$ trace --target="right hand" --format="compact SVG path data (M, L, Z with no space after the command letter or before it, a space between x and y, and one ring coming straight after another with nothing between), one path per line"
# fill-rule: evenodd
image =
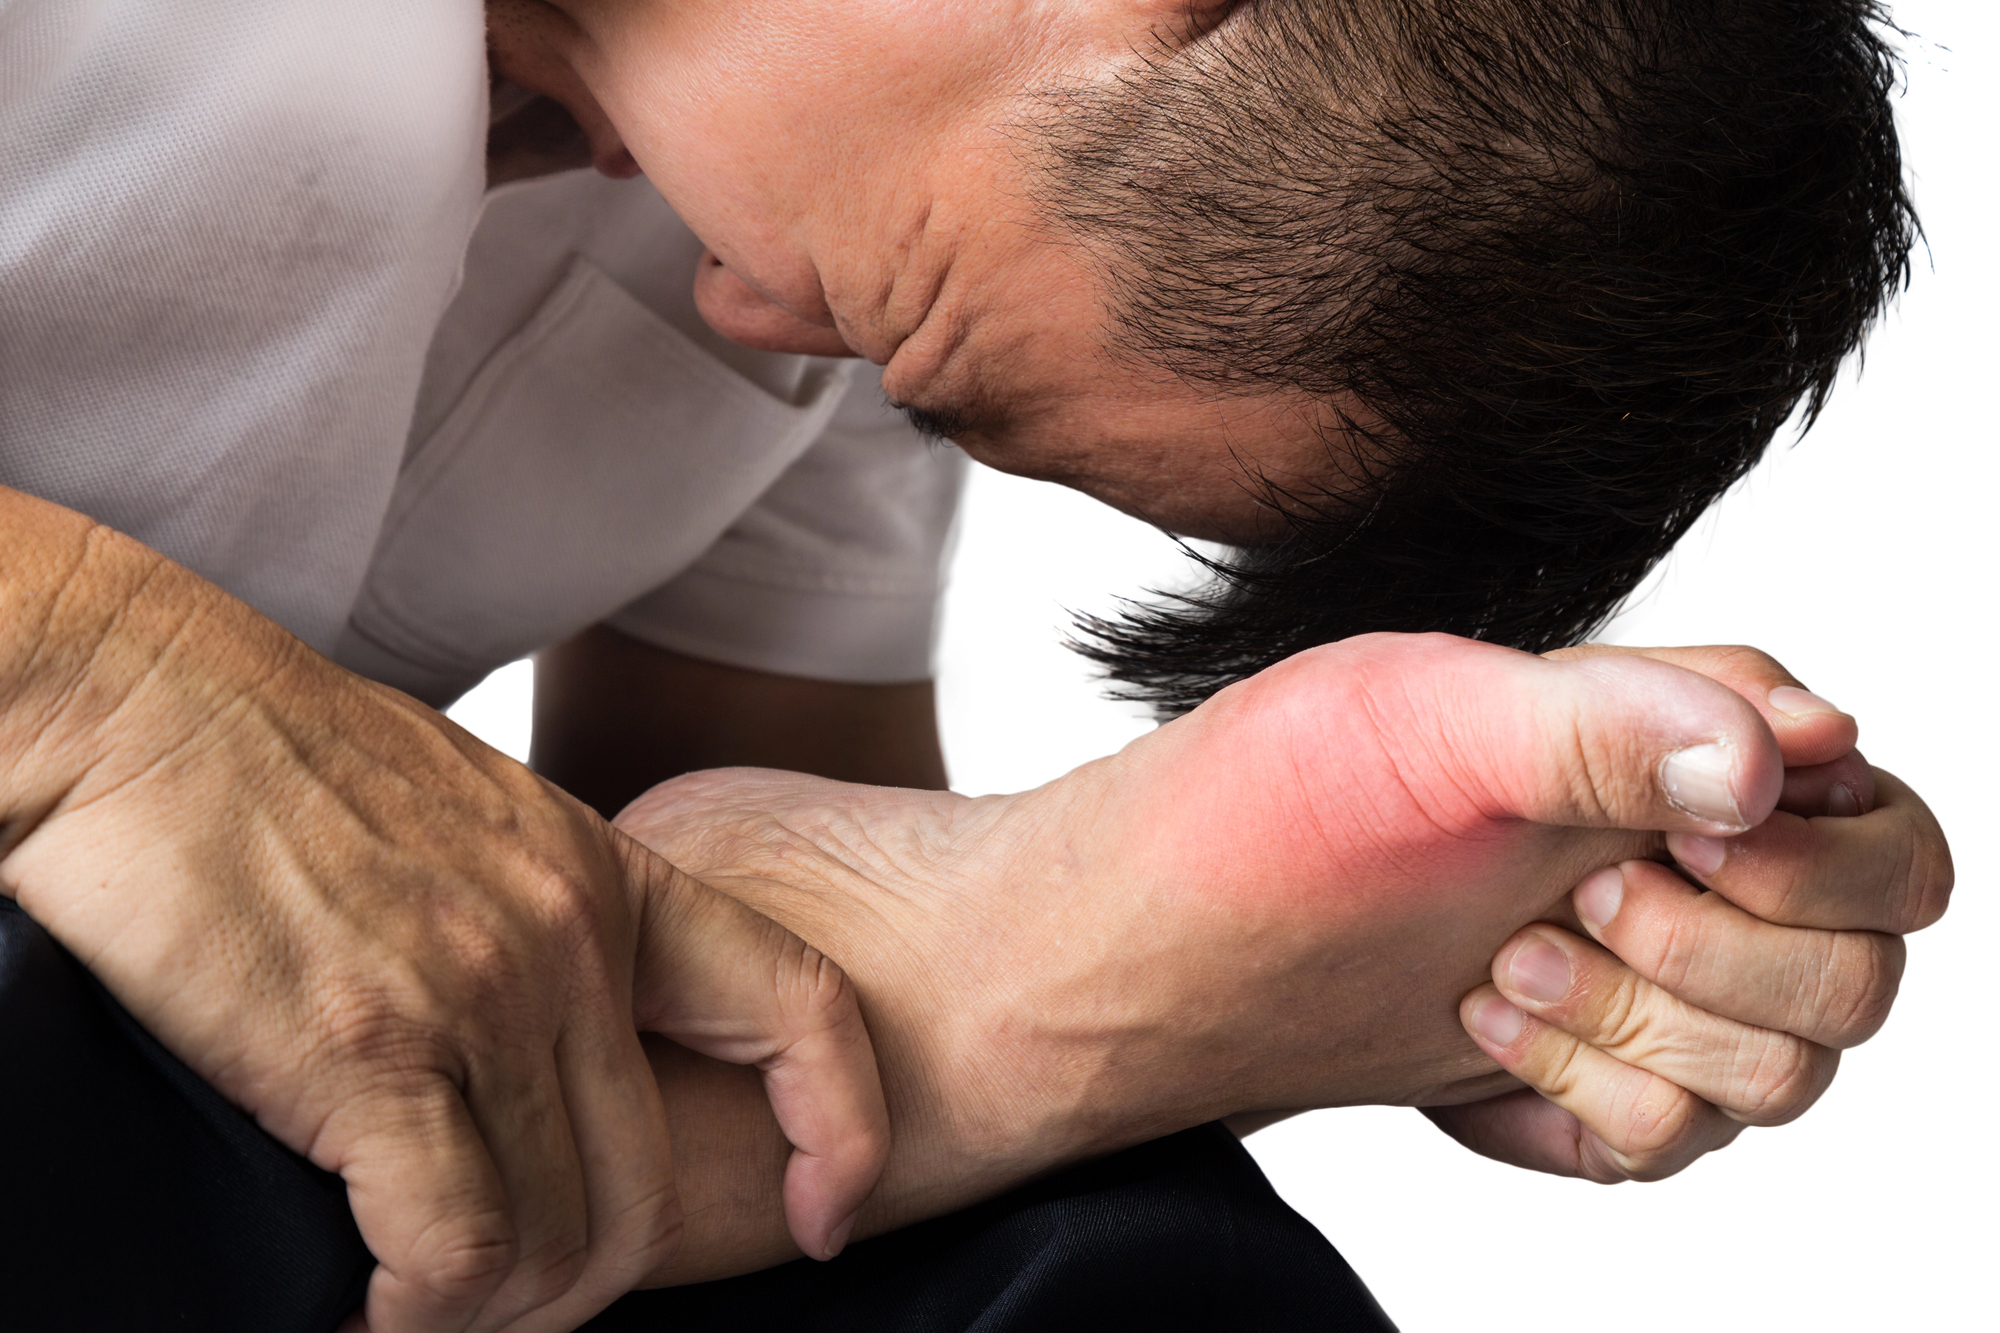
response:
M1840 1051L1868 1040L1888 1017L1906 959L1902 935L1935 923L1948 905L1953 876L1948 843L1922 799L1891 775L1871 768L1855 748L1858 726L1765 654L1742 647L1645 649L1587 645L1550 654L1565 661L1619 654L1653 657L1716 679L1760 708L1788 763L1778 813L1729 841L1679 836L1667 840L1681 871L1644 859L1597 871L1572 896L1589 939L1544 922L1525 928L1494 959L1493 982L1466 996L1461 1012L1476 1041L1531 1090L1425 1113L1466 1146L1512 1164L1611 1183L1671 1175L1749 1126L1783 1124L1808 1109L1833 1078Z
M868 1035L841 969L778 925L678 872L561 793L425 707L336 668L233 599L156 557L125 591L130 599L33 741L5 758L19 791L63 749L73 775L16 815L0 870L7 891L92 969L147 1028L280 1140L344 1178L355 1218L378 1265L356 1324L377 1333L572 1328L663 1263L682 1229L664 1110L637 1033L651 1030L713 1057L756 1066L794 1151L783 1190L792 1235L808 1255L836 1253L887 1157L887 1120Z

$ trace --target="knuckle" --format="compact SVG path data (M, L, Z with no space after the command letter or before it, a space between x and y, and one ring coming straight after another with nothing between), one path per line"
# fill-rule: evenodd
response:
M1747 645L1720 645L1709 649L1710 659L1718 673L1734 676L1743 676L1761 683L1769 681L1779 684L1798 684L1796 680L1786 668L1768 653Z
M496 1004L511 1012L568 978L601 972L599 897L585 873L562 869L541 869L523 878L507 903L469 907L438 917L449 964L428 972L424 983L436 989L449 1010L462 1017L491 1012Z
M1512 1072L1548 1097L1560 1099L1575 1093L1585 1078L1579 1064L1583 1044L1548 1024L1539 1024L1526 1054L1532 1057L1534 1068L1525 1061Z
M423 1075L453 1068L448 1044L426 1005L400 1001L380 988L372 987L329 1001L322 1009L321 1056L338 1065L357 1066L375 1071L378 1077Z
M1944 836L1924 837L1925 830L1912 833L1912 861L1914 868L1908 930L1917 931L1937 924L1952 904L1952 856L1944 844Z
M1940 836L1927 829L1912 826L1905 835L1905 848L1899 867L1906 889L1899 925L1904 933L1924 929L1940 920L1948 908L1955 878L1949 854Z
M1630 1182L1633 1178L1629 1165L1620 1155L1601 1142L1595 1135L1583 1134L1577 1146L1575 1164L1576 1173L1579 1177L1597 1184L1612 1185Z
M889 1129L886 1121L878 1123L871 1120L842 1126L838 1133L830 1136L821 1151L824 1155L836 1160L847 1170L868 1177L867 1183L871 1188L887 1164L891 1148Z
M1810 1032L1816 1039L1835 1046L1855 1046L1873 1036L1886 1021L1898 994L1906 951L1900 937L1870 933L1844 932L1832 937L1827 960L1819 970L1811 1003Z
M1559 779L1567 786L1569 804L1593 823L1609 826L1620 823L1624 817L1649 806L1653 793L1653 776L1642 754L1615 746L1580 714L1573 717L1570 742L1559 755Z
M1812 920L1816 914L1816 888L1821 873L1816 865L1784 859L1768 867L1762 883L1744 900L1753 914L1775 923L1800 923Z
M1695 977L1697 961L1706 957L1707 922L1698 912L1678 911L1671 914L1661 934L1654 958L1653 976L1661 988L1676 995L1684 994Z
M1645 1038L1649 1025L1649 1017L1645 1003L1646 983L1634 973L1621 970L1598 1004L1598 1045L1614 1053L1630 1049Z
M420 1244L415 1271L404 1279L443 1306L458 1306L482 1300L501 1285L515 1266L519 1251L517 1236L504 1216L491 1212L436 1223Z
M1629 1178L1638 1181L1660 1180L1679 1172L1692 1157L1690 1148L1702 1119L1703 1104L1689 1092L1677 1089L1663 1101L1645 1097L1634 1104L1617 1154Z
M812 1021L815 1026L826 1027L839 1025L858 1015L858 1008L845 972L828 956L794 936L788 936L780 955L777 984L787 1012Z
M526 896L526 903L535 923L547 939L564 944L584 944L596 937L599 917L600 896L588 875L574 870L558 869L543 874Z
M607 1260L621 1275L640 1280L665 1265L678 1248L684 1235L685 1219L680 1199L670 1177L664 1177L657 1186L647 1191L620 1210L612 1225L612 1235L606 1246Z
M521 962L504 923L504 905L465 897L436 904L430 914L428 937L412 961L412 989L427 992L431 1004L443 1010L462 1010L467 997L485 997L511 990Z
M1786 1123L1804 1113L1817 1099L1831 1075L1827 1053L1797 1038L1779 1037L1759 1042L1742 1085L1742 1095L1735 1114L1747 1124L1768 1126Z
M535 1308L555 1300L573 1288L587 1271L592 1256L584 1230L579 1226L547 1241L534 1252L516 1260L511 1272L510 1287L516 1287L528 1308Z

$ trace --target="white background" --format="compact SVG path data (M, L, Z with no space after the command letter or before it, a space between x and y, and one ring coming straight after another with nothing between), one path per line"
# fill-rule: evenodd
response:
M1666 1183L1605 1188L1514 1171L1464 1152L1413 1112L1377 1108L1320 1112L1264 1131L1249 1142L1282 1193L1336 1243L1405 1330L1540 1330L1570 1324L1626 1330L2000 1330L1994 1295L1996 1042L2000 1033L1990 960L2000 929L1990 889L2000 863L1988 810L1996 775L1995 484L2000 482L1992 311L2000 300L1993 246L1996 9L1986 0L1903 0L1895 17L1922 38L1911 43L1902 129L1929 238L1910 291L1870 345L1865 368L1801 445L1785 444L1685 542L1611 636L1629 643L1747 642L1774 653L1811 686L1860 718L1868 757L1917 785L1951 833L1961 886L1945 923L1912 939L1902 997L1884 1033L1847 1057L1832 1091L1797 1125L1747 1132L1733 1147ZM1164 537L1071 493L978 470L971 485L947 609L940 677L942 722L954 787L974 793L1034 786L1143 732L1147 722L1099 696L1084 664L1057 644L1065 609L1108 609L1113 595L1184 581L1185 565ZM453 713L513 753L525 752L527 673L520 665L498 674Z

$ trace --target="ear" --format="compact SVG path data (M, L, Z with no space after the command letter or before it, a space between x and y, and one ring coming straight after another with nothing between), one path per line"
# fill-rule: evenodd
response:
M694 293L697 308L710 327L729 340L761 350L830 357L856 356L836 328L809 323L744 282L735 272L722 264L711 252L704 252L697 268Z
M620 180L640 174L640 168L623 143L619 133L573 66L571 55L585 39L574 21L542 0L489 0L486 13L489 68L494 76L555 100L568 111L588 138L594 168L606 175Z

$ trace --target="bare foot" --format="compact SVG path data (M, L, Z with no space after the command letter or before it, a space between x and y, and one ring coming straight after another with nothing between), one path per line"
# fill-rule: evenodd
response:
M1512 932L1536 919L1568 920L1568 893L1590 870L1660 848L1661 831L1736 833L1771 811L1783 782L1779 748L1756 711L1730 690L1690 671L1631 656L1561 663L1442 636L1371 636L1308 652L1223 693L1191 715L1033 792L977 798L856 786L761 770L721 770L682 777L642 796L616 822L684 869L774 918L842 964L857 985L884 1072L896 1137L892 1163L856 1234L870 1234L967 1204L1049 1168L1233 1113L1372 1102L1429 1103L1487 1097L1510 1083L1464 1034L1457 1007ZM662 1051L663 1077L687 1063Z

